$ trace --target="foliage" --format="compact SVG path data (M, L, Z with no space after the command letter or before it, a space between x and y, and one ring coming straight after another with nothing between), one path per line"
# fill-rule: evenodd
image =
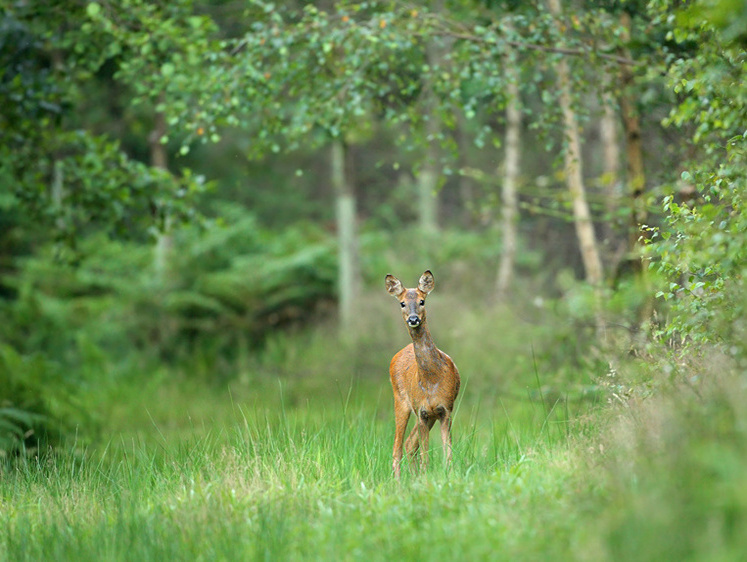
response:
M38 448L47 445L57 445L60 437L75 429L76 422L90 419L85 410L80 412L80 405L72 387L72 381L63 377L61 369L39 353L29 356L22 356L8 345L4 344L0 347L0 385L3 389L3 395L0 399L0 458L13 454L20 454L24 455L38 452ZM92 431L90 424L86 431Z
M747 461L744 408L745 390L742 378L728 358L713 353L690 363L690 380L667 385L665 391L638 403L630 402L618 409L609 425L600 435L600 452L587 469L605 473L605 500L595 518L593 531L601 536L611 559L658 559L671 556L689 560L739 559L747 546L742 530L747 516L747 497L744 492Z
M745 490L744 399L745 133L744 9L732 0L681 5L672 1L575 3L557 22L540 3L449 2L440 10L431 3L345 2L321 5L179 1L4 2L0 22L0 124L5 135L0 157L0 548L15 558L313 558L418 556L617 559L676 554L684 559L735 558L744 550ZM633 97L644 120L653 198L665 193L651 221L647 254L658 296L654 342L631 327L634 312L645 307L649 289L627 278L608 290L608 314L624 336L594 341L589 289L575 282L574 247L562 242L566 202L547 178L562 146L552 68L562 55L573 67L574 95L595 177L600 156L593 135L597 96L604 88ZM426 267L436 270L440 291L431 304L435 340L454 357L463 375L454 471L445 476L437 450L430 474L395 486L390 479L391 412L386 364L407 338L379 283L387 271L414 278ZM521 226L520 280L509 306L493 308L487 298L500 245L491 221L501 128L505 52L516 54L527 124L525 186ZM332 136L351 141L360 207L361 260L366 289L355 304L361 339L341 346L329 320L337 273L324 148ZM444 168L445 229L427 240L409 228L413 194L399 188L429 142L464 151L487 187L476 197ZM217 224L171 231L172 252L157 276L145 234L194 216L195 197L207 185L198 174L153 169L142 162L159 142L174 161L217 175L216 190L198 203ZM488 210L466 227L456 217L469 198ZM60 260L55 238L75 247L75 266ZM437 113L447 128L429 139L424 124ZM625 91L613 80L622 64L635 76ZM663 339L676 344L676 361L659 360ZM438 64L427 63L426 45L445 50ZM424 115L423 94L430 88L438 104ZM669 104L666 132L651 126ZM598 189L598 227L604 228L602 189ZM602 395L621 407L601 410ZM167 130L153 133L162 116ZM93 445L81 456L79 442Z
M174 284L159 286L149 265L150 252L131 243L108 243L100 238L83 243L81 260L75 269L43 260L29 260L14 278L7 278L6 282L14 285L21 298L6 305L5 338L28 353L46 350L58 356L71 356L65 350L82 332L107 349L128 352L121 344L123 339L157 353L168 353L186 336L193 344L195 338L225 336L224 345L236 344L229 338L238 336L244 343L259 339L273 326L283 325L293 320L308 320L316 306L331 298L334 280L334 248L329 237L310 225L300 225L280 233L259 228L253 216L234 210L223 212L228 224L203 231L197 228L179 233L178 243L182 249L169 266ZM18 338L19 330L33 327L34 338ZM315 237L317 245L309 244Z
M41 7L24 3L14 3L4 7L0 24L5 29L0 42L0 103L8 109L0 119L8 140L0 148L0 180L14 199L16 209L37 222L46 232L74 247L81 236L95 229L121 236L161 226L166 214L177 220L189 218L192 213L191 197L201 190L200 181L187 173L181 179L150 168L127 157L117 142L74 126L75 116L74 109L80 95L81 84L90 79L98 66L92 59L100 55L99 40L83 31L70 33L62 31L80 19L79 7L69 12L46 5Z
M333 299L335 278L335 252L331 237L312 224L300 224L279 232L261 228L254 217L238 210L225 208L221 215L228 221L226 226L213 228L207 233L193 230L177 241L183 249L173 264L173 277L179 280L175 286L166 288L162 298L165 311L182 320L177 324L180 334L175 334L177 341L184 335L213 338L223 335L228 346L249 344L254 347L272 330L297 323L308 322L323 305ZM231 341L232 334L239 336L239 341Z
M684 19L685 23L673 30L672 37L679 42L697 42L700 48L689 56L672 57L669 73L672 86L680 100L666 121L672 126L690 128L697 157L686 162L679 182L671 184L676 191L664 197L663 205L667 224L656 232L658 240L651 247L652 265L665 275L668 283L657 295L669 302L672 317L663 330L664 335L681 340L723 345L731 354L744 356L745 278L747 258L747 223L744 212L744 194L747 187L747 138L744 127L747 110L747 94L743 86L747 77L747 60L741 45L723 40L719 32L710 26Z

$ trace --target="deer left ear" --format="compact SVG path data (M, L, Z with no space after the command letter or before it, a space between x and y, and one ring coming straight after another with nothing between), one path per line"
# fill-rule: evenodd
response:
M430 270L426 270L422 275L419 280L418 285L419 290L427 294L428 294L434 289L435 285L434 278Z
M389 293L396 298L400 296L405 290L401 283L397 278L390 274L385 277L386 288Z

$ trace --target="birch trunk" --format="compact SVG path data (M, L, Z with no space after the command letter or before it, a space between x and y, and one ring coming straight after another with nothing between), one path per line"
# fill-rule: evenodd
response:
M353 336L355 307L355 302L358 294L356 212L356 204L353 190L346 171L347 150L343 141L337 140L332 143L330 157L331 177L335 195L335 201L338 244L338 264L339 268L338 281L338 301L340 334L344 338L349 338Z
M432 234L438 230L438 197L437 193L439 173L439 140L441 132L441 125L437 109L437 102L431 81L427 81L423 94L424 100L426 147L423 162L417 179L418 193L418 213L420 230L425 234ZM431 41L426 48L426 54L429 66L433 68L439 64L441 54L435 45Z
M582 160L578 127L576 115L572 105L572 97L569 65L565 58L561 58L556 68L561 110L563 115L564 127L564 133L567 145L564 155L564 167L567 183L572 201L575 228L582 256L587 282L599 291L602 287L603 271L594 230L582 175ZM550 10L556 17L560 17L561 11L560 0L547 0Z
M605 191L605 204L607 213L611 217L615 216L619 206L620 198L619 186L620 178L620 150L618 140L618 133L617 116L613 96L609 94L603 94L603 112L599 124L599 131L602 144L603 162L603 183Z
M162 231L158 232L154 252L154 268L156 279L161 284L166 282L168 273L168 263L173 245L173 239L170 229L170 218L165 216L162 226ZM154 125L149 137L151 165L156 168L167 170L168 166L166 147L160 140L166 135L166 121L164 112L156 112Z
M624 64L621 71L622 93L620 97L620 104L626 141L626 156L628 180L628 189L631 206L631 224L629 242L629 248L634 260L638 265L637 269L641 271L641 262L635 259L635 255L640 255L639 246L640 229L647 219L647 212L643 200L645 185L645 174L643 160L642 140L639 117L631 96L630 90L633 82L633 75L630 67ZM621 17L624 28L628 30L631 24L629 14L623 12ZM623 37L623 41L629 41L629 35Z
M616 76L605 73L604 78L605 83L602 95L602 114L599 121L599 131L602 147L602 184L604 191L605 210L607 218L604 222L604 247L608 253L607 266L609 272L618 272L620 262L627 252L628 243L627 239L620 240L621 226L619 216L619 211L622 200L620 169L621 159L617 105L617 100L611 92Z
M473 180L469 175L460 172L458 186L460 198L460 202L462 206L461 217L462 224L465 228L470 229L474 227L475 199L475 192ZM463 114L460 110L457 114L457 124L456 137L458 148L459 168L463 170L469 167L469 161L468 154L470 149L469 144L471 142L466 132L467 128L467 123Z
M631 222L629 230L628 246L631 263L637 273L644 293L649 295L640 313L640 318L643 323L647 322L653 315L653 300L651 296L648 260L643 257L643 239L647 234L642 231L642 227L647 221L647 211L644 198L645 188L645 173L643 155L642 137L639 116L631 96L631 90L634 78L631 68L624 64L621 71L622 89L620 104L626 143L626 154L628 185L631 209ZM629 33L631 25L630 15L624 11L621 18L626 33L623 39L626 43L630 40ZM624 48L624 54L629 55Z
M498 301L507 299L512 280L514 276L514 267L517 248L517 235L518 201L517 192L520 162L521 102L518 84L518 78L513 58L508 55L505 60L506 93L507 97L506 114L506 133L505 142L504 177L502 188L502 239L503 247L498 272L496 294Z

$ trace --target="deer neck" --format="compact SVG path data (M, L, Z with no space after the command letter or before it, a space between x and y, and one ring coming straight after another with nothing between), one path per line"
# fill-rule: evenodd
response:
M418 377L426 381L433 382L439 378L440 368L442 361L439 351L435 345L425 322L414 328L409 328L410 334L413 342L415 359L418 367Z

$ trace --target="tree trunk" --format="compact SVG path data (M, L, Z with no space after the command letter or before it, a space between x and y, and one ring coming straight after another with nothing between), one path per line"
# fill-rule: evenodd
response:
M577 119L572 103L572 89L568 60L562 57L556 66L557 81L564 124L564 134L567 144L564 154L564 168L568 187L571 196L575 228L584 265L586 281L594 288L594 299L593 306L596 325L595 329L598 340L603 340L605 336L605 324L602 311L602 294L603 270L582 175L582 159ZM559 21L561 14L560 0L548 0L550 11Z
M438 195L440 168L439 160L440 154L440 139L442 132L442 125L438 109L438 101L433 86L433 80L426 78L423 91L426 143L424 158L418 177L419 226L422 234L427 235L438 231L439 200ZM440 67L443 57L444 48L439 42L442 38L432 38L426 45L426 60L431 70ZM440 14L444 9L444 0L435 0L432 4L432 9L435 14Z
M346 172L346 165L347 151L344 142L336 139L332 144L330 158L332 182L335 194L338 247L338 263L339 267L338 286L339 327L341 336L346 339L352 337L355 324L355 303L358 293L358 273L356 219L356 203L351 183Z
M441 124L438 112L436 96L431 81L427 79L423 93L424 103L426 146L423 161L417 178L419 227L423 234L434 234L438 229L438 189ZM431 42L426 46L426 54L429 66L434 69L440 62L441 54L436 45Z
M627 252L627 239L620 240L620 233L628 230L620 224L619 211L622 200L620 170L621 156L620 152L617 101L611 90L616 77L605 72L604 79L605 83L602 95L602 114L599 121L599 131L602 147L602 184L604 191L605 210L607 217L604 223L604 245L608 256L606 262L609 271L614 273L618 270L620 262L625 256Z
M173 239L170 229L170 217L164 216L160 232L158 233L154 250L154 268L156 279L160 284L167 282L168 264L173 245ZM155 116L154 125L149 137L151 167L168 170L166 146L161 141L167 132L165 114L162 112L156 112Z
M586 197L586 193L582 175L582 161L578 127L576 115L572 105L572 98L569 66L566 58L560 58L556 68L560 102L564 123L564 133L567 144L564 154L564 168L568 187L571 195L575 227L584 265L586 279L595 289L601 290L603 279L603 272L589 206ZM551 13L559 18L561 13L560 0L547 0Z
M602 144L603 160L603 183L605 191L605 207L611 221L616 214L619 206L620 198L619 186L620 178L620 152L618 138L617 114L613 97L610 93L605 93L602 100L603 110L599 125L599 130Z
M631 96L631 88L633 84L633 75L630 67L624 64L621 71L622 89L620 104L626 141L626 155L628 179L628 190L631 201L631 226L629 240L629 247L633 260L637 265L637 270L641 272L641 262L634 257L640 255L639 248L640 228L647 220L647 213L643 199L645 184L645 174L643 160L642 140L639 117ZM631 24L629 15L624 11L621 17L625 29L629 30ZM627 33L623 40L628 41L629 37Z
M644 198L645 186L645 172L644 168L642 139L639 116L631 95L634 78L631 68L627 65L623 65L621 72L622 90L620 101L621 112L626 141L626 154L628 187L631 209L631 221L628 240L629 260L638 275L643 292L649 295L640 313L640 320L645 323L650 319L653 313L653 299L651 295L648 262L643 256L643 239L647 233L642 231L642 227L647 221L647 211ZM626 43L630 40L629 33L631 25L630 15L624 11L621 18L626 33L623 39ZM624 55L630 56L625 48Z
M473 178L464 173L460 173L458 189L459 190L460 202L462 206L461 219L462 226L467 229L473 229L475 221L475 188ZM469 167L469 160L468 156L470 148L469 145L471 141L467 134L467 125L463 112L457 111L457 123L456 138L458 149L458 159L459 167L462 171Z
M51 188L51 192L52 202L54 206L54 211L57 215L56 222L56 227L61 231L63 231L65 227L65 221L63 217L64 184L63 163L61 159L55 159L53 167L53 172Z
M520 166L521 101L518 84L518 77L513 57L506 55L505 61L506 93L507 97L506 114L506 136L505 140L504 177L502 188L502 239L503 247L498 272L496 294L498 301L507 299L514 272L514 267L517 248L517 236L518 202L517 191Z

